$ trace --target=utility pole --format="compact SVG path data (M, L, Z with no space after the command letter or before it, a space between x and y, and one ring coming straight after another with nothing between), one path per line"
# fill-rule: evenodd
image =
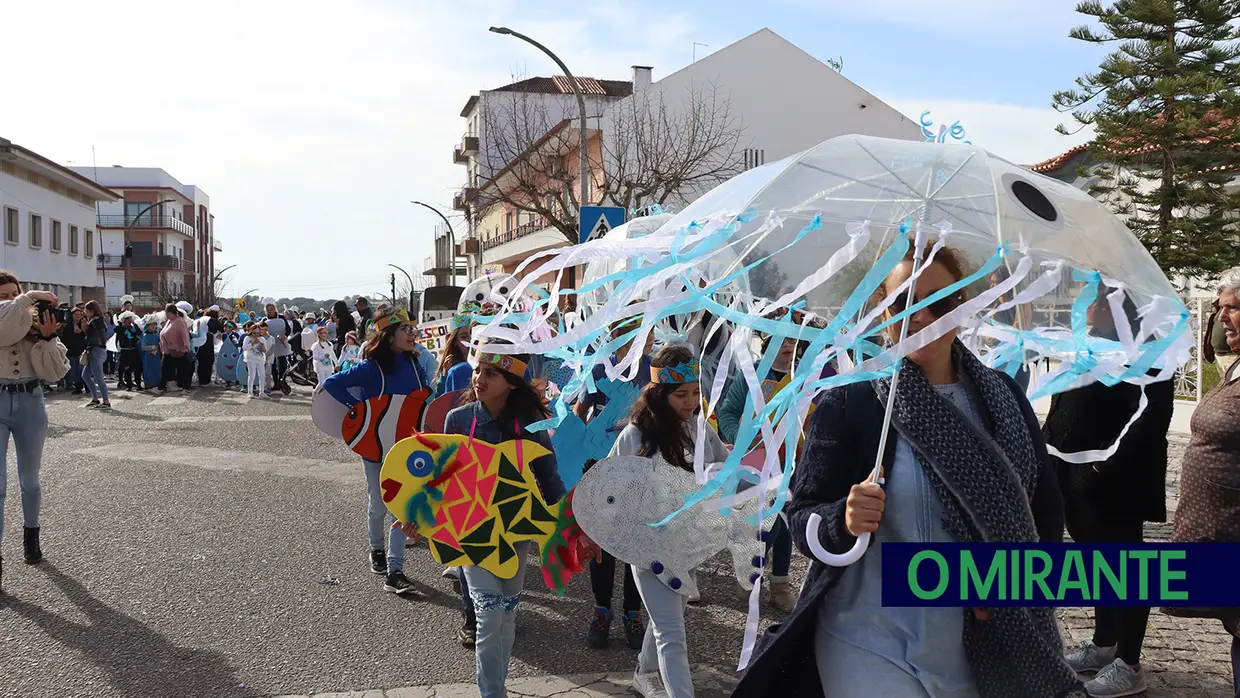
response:
M393 272L390 276L390 285L391 291L390 296L393 300L394 305L399 306L396 299L395 276Z

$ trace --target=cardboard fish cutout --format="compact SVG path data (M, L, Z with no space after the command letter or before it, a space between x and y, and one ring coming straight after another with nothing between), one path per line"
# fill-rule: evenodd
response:
M311 415L314 425L322 432L334 438L341 438L341 425L350 409L338 401L320 385L316 388L312 398ZM359 388L354 387L347 390L356 398L360 398L361 393Z
M651 526L682 507L686 496L699 490L694 473L673 466L662 460L633 456L612 456L599 461L582 476L573 492L574 512L578 524L588 537L619 560L653 572L671 589L690 598L698 592L691 571L725 548L732 554L735 575L742 588L749 590L760 576L765 543L759 536L759 528L751 522L758 509L757 497L741 498L729 516L721 516L718 504L705 503L682 512L663 526ZM774 523L775 514L769 514L763 523L764 532Z
M218 378L229 383L239 383L238 374L238 365L242 363L239 336L233 332L223 333L222 340L216 355L216 364L215 368Z
M492 445L462 435L424 434L398 442L388 453L379 475L385 505L403 523L414 523L428 540L434 560L445 565L471 565L481 567L504 579L513 578L520 564L512 543L532 540L539 548L544 580L549 588L563 594L571 575L584 569L577 555L577 542L581 534L572 516L572 492L559 502L550 504L544 501L528 463L550 452L529 439Z
M423 388L406 395L384 395L359 403L348 410L340 426L340 434L350 449L365 459L376 462L383 461L388 449L399 441L419 432L423 413L430 395L430 390Z
M464 389L446 393L432 400L428 406L423 416L421 431L427 433L438 433L443 431L448 413L457 407L461 406Z

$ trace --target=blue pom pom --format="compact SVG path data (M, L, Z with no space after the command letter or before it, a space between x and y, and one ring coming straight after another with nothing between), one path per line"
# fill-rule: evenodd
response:
M664 567L659 561L654 561L650 567L652 572L657 575L663 573Z

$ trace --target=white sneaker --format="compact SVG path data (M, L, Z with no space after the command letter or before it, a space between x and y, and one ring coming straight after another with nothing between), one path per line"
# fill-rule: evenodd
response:
M441 574L441 577L446 579L459 580L460 570L461 568L457 566L449 566L444 568Z
M631 688L634 693L644 698L669 698L658 673L639 674L635 671Z
M1086 692L1094 698L1116 698L1134 695L1145 692L1148 688L1144 673L1140 668L1134 670L1123 660L1117 658L1110 664L1101 669L1095 678L1084 684Z
M1070 668L1076 673L1094 673L1110 665L1115 661L1117 649L1114 645L1108 648L1100 648L1091 641L1083 641L1078 649L1065 653L1065 659Z
M182 392L182 389L178 386L171 385L167 387L166 392L168 394L176 394Z

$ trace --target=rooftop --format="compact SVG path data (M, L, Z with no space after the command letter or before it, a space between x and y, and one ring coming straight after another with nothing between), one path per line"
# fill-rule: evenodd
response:
M72 169L59 164L37 153L0 137L0 161L18 161L26 169L37 172L47 178L97 201L115 201L121 197L115 192L83 176Z
M550 77L532 77L490 90L496 92L519 92L537 94L573 94L572 83L567 77L558 75ZM587 77L577 77L576 80L585 96L625 97L632 94L633 86L632 81L616 80L603 80ZM480 95L472 95L460 113L462 117L468 117L479 100Z

